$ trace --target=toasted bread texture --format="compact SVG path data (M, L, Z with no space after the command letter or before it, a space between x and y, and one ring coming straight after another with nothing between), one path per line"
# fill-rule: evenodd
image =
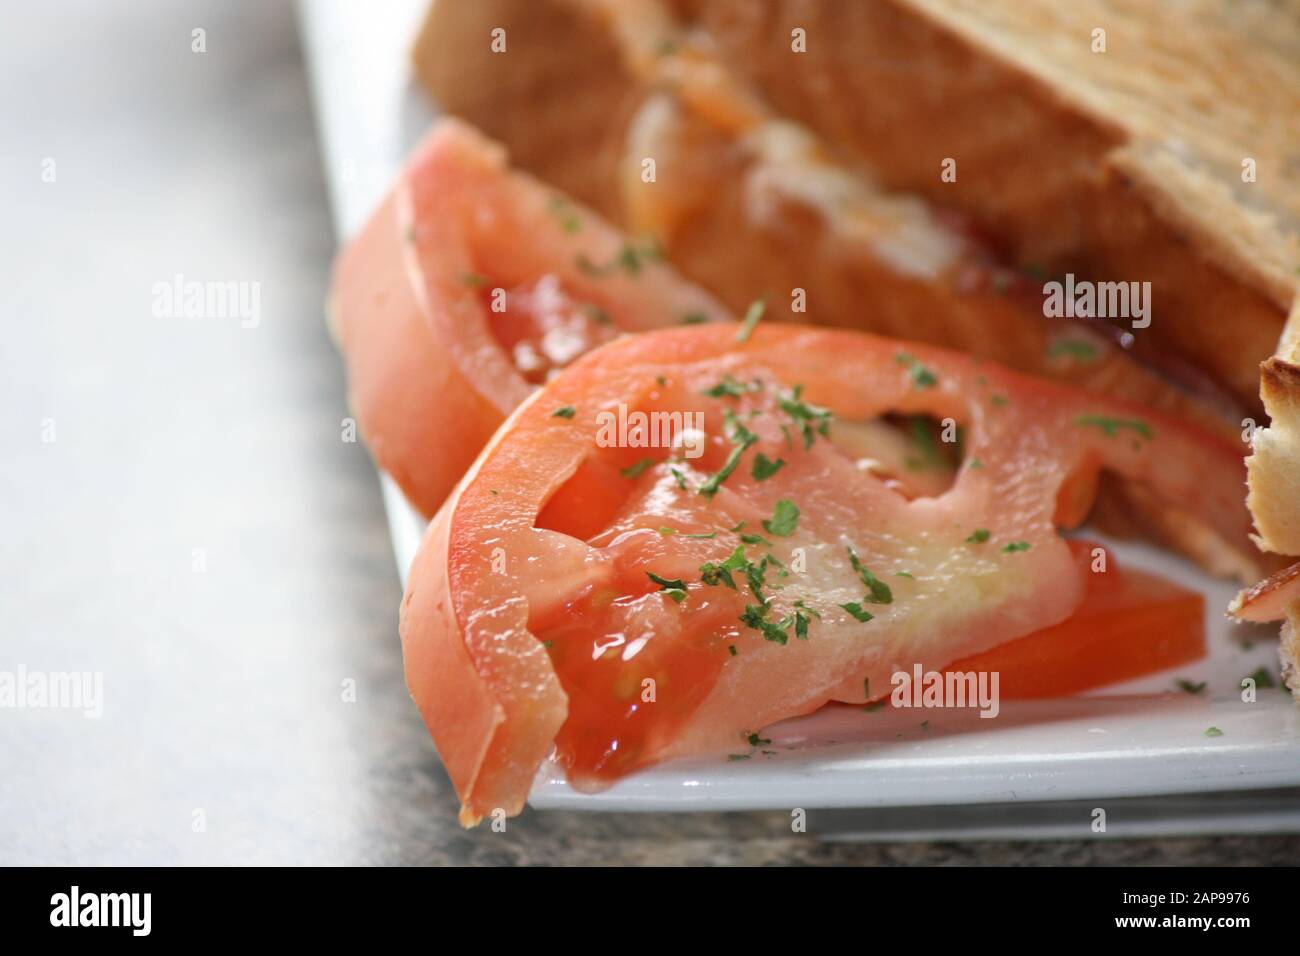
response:
M1122 3L1115 0L804 0L707 0L683 4L710 35L726 62L751 80L784 113L798 118L894 188L916 191L962 210L1007 243L1017 262L1102 279L1138 279L1152 282L1153 322L1142 336L1209 373L1245 400L1258 390L1258 362L1273 353L1295 293L1300 215L1300 20L1273 2L1182 0L1175 3ZM939 177L945 158L957 162L954 182ZM802 31L805 53L792 51L793 31Z
M1256 431L1253 440L1253 454L1247 459L1249 488L1247 501L1255 520L1258 544L1267 550L1289 554L1300 554L1300 306L1298 304L1278 353L1261 364L1261 396L1271 420L1270 426Z

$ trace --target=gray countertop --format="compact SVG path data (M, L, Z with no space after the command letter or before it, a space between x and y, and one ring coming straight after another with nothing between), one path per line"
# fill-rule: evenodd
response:
M453 794L403 684L395 619L400 593L373 469L362 446L339 438L345 407L342 372L322 322L322 302L334 246L292 8L280 2L55 2L10 9L0 40L0 182L4 398L0 430L0 671L102 673L102 717L56 708L0 709L0 863L1085 863L1266 863L1295 861L1300 837L1042 843L846 844L818 841L816 812L808 834L792 835L786 814L612 815L528 812L501 833L458 828ZM243 283L259 295L256 319L159 317L157 288L179 275L186 281ZM202 29L207 52L192 52L195 29Z

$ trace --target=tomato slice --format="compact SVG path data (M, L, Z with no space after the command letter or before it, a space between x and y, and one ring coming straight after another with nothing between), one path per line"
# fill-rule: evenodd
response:
M462 818L468 825L496 808L519 812L540 763L553 753L577 788L597 788L628 771L671 756L734 749L762 727L835 701L864 702L864 685L886 687L898 669L935 670L1068 620L1087 597L1091 582L1057 528L1081 520L1100 471L1113 471L1203 520L1198 532L1228 548L1245 548L1250 526L1240 490L1244 468L1239 449L1173 419L947 352L858 333L761 325L746 337L735 325L708 325L622 338L573 363L515 410L434 520L412 567L401 623L409 684L462 800ZM839 447L835 422L866 423L886 415L921 416L963 424L965 458L951 487L934 496L901 494Z
M1105 555L1105 570L1087 573L1085 598L1075 613L1065 621L948 666L945 671L970 673L998 672L1000 697L1007 700L1063 697L1165 670L1202 658L1206 652L1203 596L1149 573L1117 566L1112 555ZM1072 541L1077 556L1091 568L1093 545Z
M507 414L549 376L578 355L622 332L729 317L711 296L676 276L648 244L626 239L595 214L526 175L508 170L504 150L461 122L445 118L415 151L393 190L337 261L331 292L331 323L347 364L350 403L373 455L423 514L432 515Z

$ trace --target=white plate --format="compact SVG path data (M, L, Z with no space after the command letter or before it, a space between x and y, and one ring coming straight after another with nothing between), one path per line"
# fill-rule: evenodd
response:
M1005 702L997 720L980 720L971 712L934 710L921 712L835 707L766 730L776 754L731 762L725 754L672 762L631 776L600 795L577 795L552 767L542 769L529 800L534 806L618 810L917 807L1106 799L1149 795L1256 790L1300 785L1300 712L1281 691L1261 691L1256 703L1241 702L1240 679L1263 665L1276 674L1276 629L1233 627L1221 614L1234 590L1175 557L1144 546L1110 542L1123 565L1150 570L1205 593L1210 655L1198 664L1080 698L1040 702ZM425 0L367 6L338 0L303 0L300 10L336 223L343 236L354 232L390 184L404 157L434 114L410 80L408 52ZM404 577L425 525L386 475L383 490L399 569ZM1270 828L1300 828L1300 799L1291 814L1271 806ZM1208 683L1204 695L1192 696L1175 689L1175 678ZM1184 829L1240 829L1217 816ZM1223 736L1204 736L1213 725Z

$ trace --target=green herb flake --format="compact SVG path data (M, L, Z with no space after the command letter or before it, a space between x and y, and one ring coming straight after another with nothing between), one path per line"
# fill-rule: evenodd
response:
M740 382L728 373L721 381L703 392L706 396L715 398L726 397L739 397L747 393L761 390L762 386L757 380L749 383Z
M586 274L595 277L607 276L621 270L628 275L634 277L638 276L645 264L657 261L662 258L662 254L652 240L646 240L639 246L631 242L626 242L609 262L601 264L595 263L584 253L579 254L576 261L578 268Z
M678 468L670 466L670 472L680 490L688 490L688 487L685 476Z
M787 644L789 636L786 630L780 625L771 621L767 617L770 607L766 602L758 605L747 605L744 611L739 618L745 626L759 631L764 639L782 645Z
M1175 682L1179 689L1188 694L1193 695L1199 695L1203 693L1207 686L1207 682L1194 682L1183 679L1180 679Z
M918 389L924 389L933 387L938 383L938 379L933 372L908 353L900 352L895 355L896 362L908 369L914 387Z
M858 602L850 602L838 605L838 606L847 612L859 622L868 622L874 619L874 615L865 609Z
M803 385L796 385L789 394L780 398L778 403L781 408L801 430L805 449L811 448L817 434L829 438L829 428L832 415L828 410L810 404L802 400ZM782 429L789 443L789 432L783 424Z
M781 537L788 537L795 531L800 514L798 507L788 499L780 499L775 503L773 519L762 521L763 526L770 534Z
M575 213L570 203L566 197L557 195L552 197L549 205L551 211L559 221L564 232L571 234L579 232L582 227L582 221Z
M1020 552L1024 552L1030 550L1031 546L1028 542L1022 541L1014 541L1004 545L1001 551L1007 554Z
M758 437L743 426L728 412L727 418L730 429L730 437L734 446L720 470L712 475L699 489L699 493L709 498L715 496L722 484L736 469L745 451L758 441Z
M761 451L755 459L752 468L752 477L757 481L763 481L775 475L786 463L783 459L769 460Z
M693 311L684 315L681 321L681 325L691 325L704 324L708 322L708 318L704 313L697 311Z
M620 474L624 477L630 479L635 479L639 477L647 470L657 464L656 459L647 457L642 459L627 467L620 469Z
M862 563L857 554L851 546L846 546L852 567L869 590L869 595L864 599L871 603L884 604L892 604L892 592L887 583L879 579Z
M1255 686L1260 689L1270 689L1276 686L1273 678L1269 671L1264 667L1260 667L1248 677L1254 681Z
M646 576L654 583L659 585L663 593L677 603L681 603L686 598L686 583L680 579L667 579L648 571Z
M965 543L970 544L981 544L987 542L991 536L991 532L985 528L977 529L965 539Z
M734 590L738 590L731 572L745 568L750 564L745 554L743 546L737 546L728 558L719 563L707 562L700 566L701 578L703 583L710 586L724 586Z
M1080 362L1092 362L1097 360L1099 353L1095 345L1086 341L1064 339L1053 342L1049 348L1048 353L1049 359L1054 360L1067 357Z
M766 309L766 302L763 298L751 303L746 313L741 326L736 335L736 342L741 343L747 342L761 319Z
M736 646L732 644L728 646L729 655L733 657L738 656L738 652Z
M1075 424L1079 426L1097 427L1108 437L1115 437L1122 430L1130 430L1149 440L1153 437L1153 430L1146 422L1136 419L1122 419L1097 415L1082 415L1075 419Z
M751 755L747 754L728 754L727 761L732 762L745 761L751 759Z
M567 405L556 408L551 417L570 419L574 418L577 409L571 405Z
M760 747L769 745L773 742L769 739L761 738L758 733L751 733L747 735L748 744L754 747Z
M582 308L588 317L598 324L607 326L612 324L613 320L610 314L605 310L599 307L592 305L587 305Z
M1209 726L1204 732L1204 736L1211 738L1215 738L1223 736L1224 732L1216 726Z

